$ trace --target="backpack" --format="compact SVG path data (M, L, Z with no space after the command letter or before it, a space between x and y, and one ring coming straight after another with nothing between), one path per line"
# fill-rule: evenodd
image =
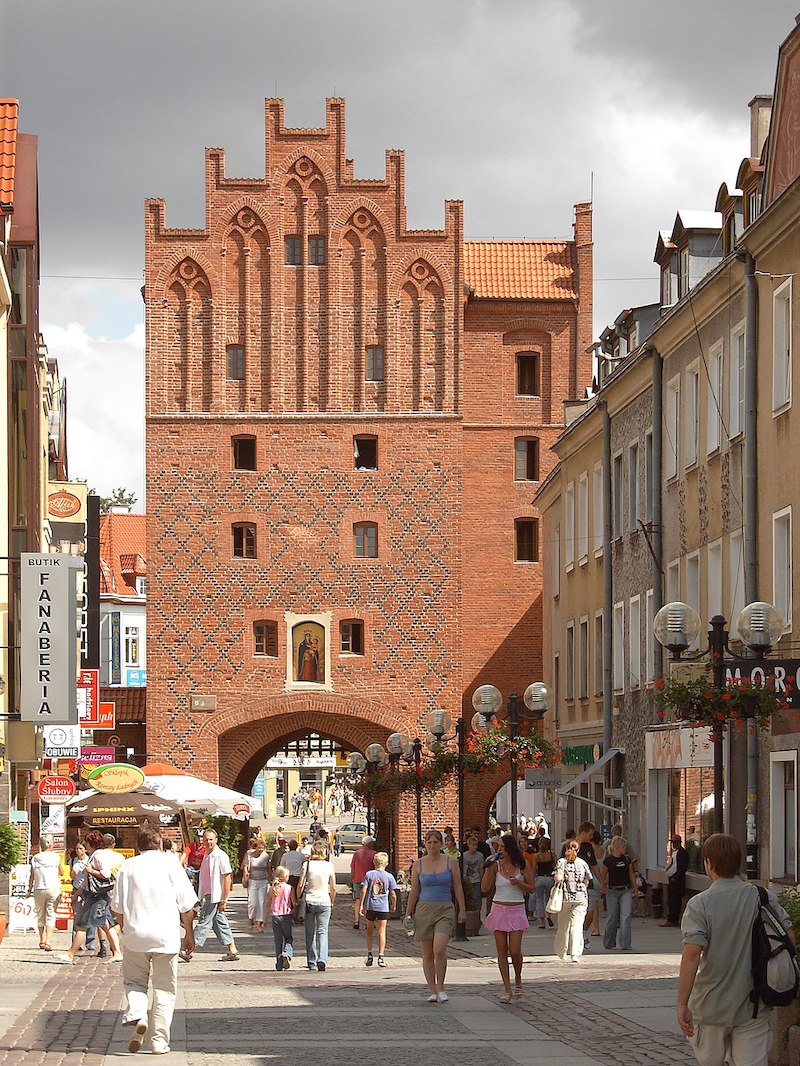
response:
M779 920L770 908L767 892L762 886L756 886L759 897L758 905L752 928L752 965L753 989L750 998L753 1003L753 1018L758 1017L759 1001L768 1007L789 1005L795 1000L800 982L800 968L798 964L796 949Z

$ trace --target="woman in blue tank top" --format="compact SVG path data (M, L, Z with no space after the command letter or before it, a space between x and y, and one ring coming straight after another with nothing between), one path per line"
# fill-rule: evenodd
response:
M458 910L458 922L464 922L466 918L464 893L458 863L453 859L441 854L443 845L443 836L436 830L430 830L425 838L426 854L415 861L412 868L412 885L406 910L406 918L414 915L415 937L422 945L423 970L429 989L428 1003L446 1003L449 998L444 988L447 965L447 945L454 928L454 899Z

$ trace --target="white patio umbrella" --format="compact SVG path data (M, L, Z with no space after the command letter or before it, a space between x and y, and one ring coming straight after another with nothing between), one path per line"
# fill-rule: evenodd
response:
M203 811L213 815L223 815L242 820L249 818L252 810L252 801L248 796L201 779L174 768L160 764L156 765L150 764L142 768L145 778L145 785L159 796L193 810Z

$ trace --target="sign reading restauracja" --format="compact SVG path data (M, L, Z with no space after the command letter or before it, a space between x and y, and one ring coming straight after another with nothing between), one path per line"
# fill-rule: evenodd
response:
M21 720L46 724L76 724L78 720L76 696L77 653L77 606L76 579L83 566L83 557L43 553L22 553L21 558Z

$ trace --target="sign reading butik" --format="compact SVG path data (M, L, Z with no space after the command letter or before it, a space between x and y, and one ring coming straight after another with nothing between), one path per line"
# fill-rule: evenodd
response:
M44 724L75 724L78 720L76 696L77 651L77 603L76 578L83 565L83 557L41 553L22 553L21 558L21 720Z

